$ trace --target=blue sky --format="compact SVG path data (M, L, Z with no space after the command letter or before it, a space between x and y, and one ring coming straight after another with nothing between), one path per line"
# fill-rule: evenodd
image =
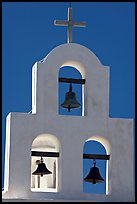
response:
M4 155L5 133L5 119L9 112L27 112L31 111L31 84L32 80L31 76L32 72L32 67L35 62L44 58L51 50L59 45L67 42L67 27L58 27L53 24L54 20L67 20L67 10L70 2L3 2L2 5L2 153L2 172L4 168ZM135 118L135 54L134 50L135 40L135 2L72 2L73 14L73 21L86 21L87 25L85 28L73 28L73 40L72 42L80 44L90 49L99 58L103 65L110 66L110 116L116 118ZM2 179L2 187L3 185L3 177Z

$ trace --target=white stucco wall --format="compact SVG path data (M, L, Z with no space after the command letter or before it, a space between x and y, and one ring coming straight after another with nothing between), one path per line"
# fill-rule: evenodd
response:
M24 113L10 113L10 121L8 129L9 130L6 139L6 149L7 159L6 168L9 169L9 186L7 186L7 191L2 195L4 199L41 199L45 201L49 199L58 200L69 200L102 201L106 202L115 201L119 202L134 201L134 147L133 120L131 119L109 118L109 66L103 66L93 52L81 45L73 43L61 45L52 50L43 62L36 62L33 68L32 103L32 114ZM41 134L50 134L56 136L60 143L59 172L59 192L55 193L44 192L44 193L31 192L30 188L31 178L31 146L34 139ZM109 142L110 146L109 177L109 181L108 185L109 195L96 195L85 193L83 193L83 147L86 140L93 136L99 136L104 138ZM58 115L58 78L59 68L65 65L75 66L81 71L83 78L86 78L86 83L84 89L85 99L84 116L70 116ZM8 178L8 174L5 170L5 178Z

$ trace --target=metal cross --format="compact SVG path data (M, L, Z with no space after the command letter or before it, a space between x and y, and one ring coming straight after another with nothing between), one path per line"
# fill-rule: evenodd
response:
M73 26L78 27L85 27L86 26L86 22L73 22L72 19L72 7L69 7L68 10L68 21L60 20L54 20L54 25L61 26L68 26L68 41L67 39L68 43L70 43L72 42L72 28Z

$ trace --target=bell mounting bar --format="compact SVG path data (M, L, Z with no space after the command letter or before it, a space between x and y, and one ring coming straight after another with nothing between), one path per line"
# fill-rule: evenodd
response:
M35 151L31 151L31 156L36 156L49 157L59 157L59 152L45 152Z
M87 80L83 79L79 79L67 78L59 78L59 82L73 83L78 84L85 84L85 81Z
M106 155L94 154L83 154L83 159L96 159L105 160L109 160L110 159L110 155Z

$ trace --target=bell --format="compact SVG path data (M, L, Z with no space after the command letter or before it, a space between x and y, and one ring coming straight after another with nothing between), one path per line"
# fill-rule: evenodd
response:
M88 173L87 177L84 178L84 181L94 183L92 184L100 183L104 182L104 180L100 174L99 170L100 169L96 167L96 162L94 162L94 167L91 168L89 174Z
M44 162L43 164L43 160L41 156L41 159L39 163L38 162L38 166L37 169L31 174L34 175L39 175L43 176L45 174L52 174L52 172L48 170L45 164Z
M65 100L61 105L61 107L66 108L67 108L70 113L70 109L77 108L81 107L80 106L80 103L77 101L75 92L72 92L72 84L70 83L69 93L68 91L65 96Z

